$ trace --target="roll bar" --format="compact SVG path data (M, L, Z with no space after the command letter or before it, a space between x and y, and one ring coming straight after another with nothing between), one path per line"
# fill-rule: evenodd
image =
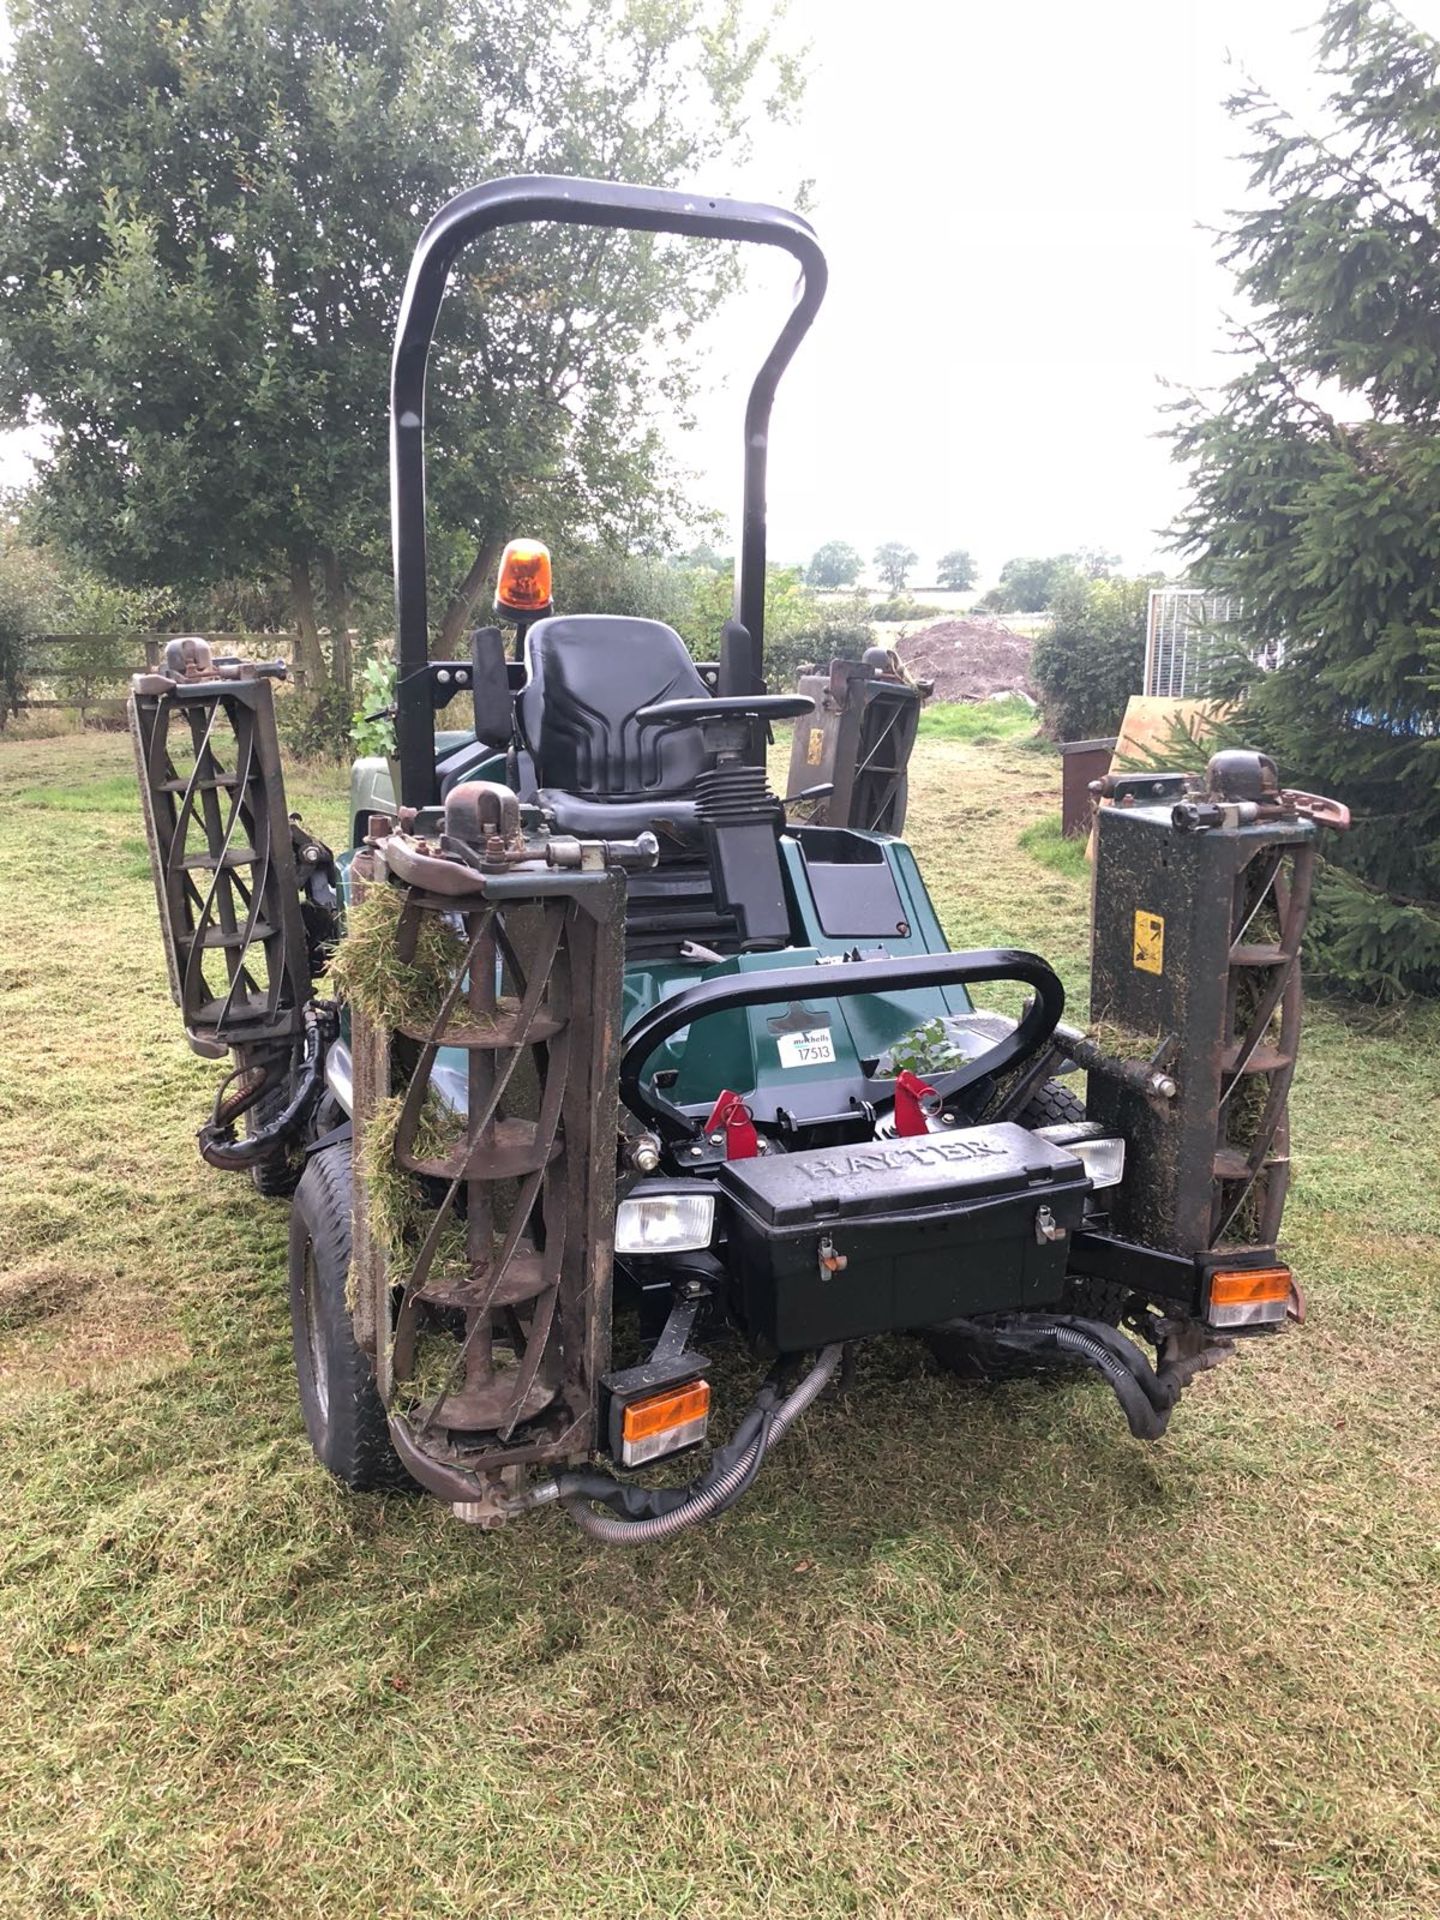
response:
M796 302L752 385L746 408L742 532L734 615L744 633L729 632L721 692L738 695L763 692L763 631L766 543L765 479L770 411L778 381L822 302L827 276L824 256L807 221L780 208L683 192L570 177L537 175L498 179L462 193L446 204L426 226L413 257L400 309L391 368L391 507L400 685L397 720L402 799L407 805L432 805L439 797L434 765L433 712L422 672L428 656L424 447L426 366L438 316L454 262L465 244L500 226L544 221L715 238L782 247L797 259L802 275Z

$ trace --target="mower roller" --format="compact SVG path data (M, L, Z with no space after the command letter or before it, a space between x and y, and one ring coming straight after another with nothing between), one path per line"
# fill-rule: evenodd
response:
M1335 804L1282 789L1263 755L1221 753L1205 773L1113 778L1097 796L1090 1031L1065 1026L1062 983L1039 955L1015 950L951 952L901 829L921 690L879 648L773 694L763 680L766 450L774 389L824 294L825 259L803 219L765 206L571 178L498 180L455 198L424 230L403 295L391 374L391 470L398 643L397 762L359 760L351 772L349 847L336 856L287 811L272 701L284 665L214 658L203 641L179 637L132 689L131 714L172 991L195 1049L234 1061L199 1140L206 1160L293 1196L289 1287L302 1411L318 1458L353 1489L421 1485L482 1527L554 1501L591 1536L624 1545L660 1541L732 1505L857 1341L918 1334L943 1364L971 1373L1083 1364L1111 1386L1135 1435L1158 1438L1184 1385L1245 1337L1276 1333L1297 1297L1277 1245L1288 1172L1287 1097L1298 1044L1300 950L1319 826L1345 824ZM800 265L800 289L745 407L743 517L734 611L705 664L659 621L554 610L548 551L517 539L502 563L494 616L457 660L430 659L424 493L425 367L447 278L464 247L493 228L532 220L621 228L781 247ZM651 1484L646 1467L709 1441L712 1345L738 1339L772 1364L754 1403L687 1485ZM768 790L765 747L774 720L796 721L788 802ZM971 993L1000 981L1028 994L1017 1020L977 1007ZM1084 1105L1062 1082L1079 1067L1089 1076Z

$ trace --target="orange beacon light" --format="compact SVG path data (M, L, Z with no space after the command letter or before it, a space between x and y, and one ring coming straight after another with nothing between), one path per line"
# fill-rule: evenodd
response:
M506 545L501 560L495 595L497 609L524 616L543 613L549 610L552 598L552 573L549 549L543 542L517 538Z

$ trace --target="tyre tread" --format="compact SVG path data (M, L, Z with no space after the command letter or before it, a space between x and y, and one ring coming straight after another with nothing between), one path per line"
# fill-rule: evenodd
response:
M345 1295L351 1249L351 1143L342 1142L310 1157L296 1189L290 1235L290 1293L296 1365L306 1423L317 1458L347 1487L358 1492L414 1486L394 1451L369 1357L355 1342ZM321 1290L322 1331L329 1353L329 1410L323 1419L316 1401L305 1392L304 1250L307 1240L315 1247L315 1278Z

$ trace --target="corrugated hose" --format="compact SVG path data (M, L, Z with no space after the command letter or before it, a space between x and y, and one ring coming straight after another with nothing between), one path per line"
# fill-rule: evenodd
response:
M608 1477L582 1473L563 1474L558 1478L559 1498L572 1521L591 1537L612 1545L646 1545L666 1540L723 1510L744 1492L771 1448L828 1384L840 1364L843 1348L839 1343L823 1348L814 1367L773 1411L754 1410L735 1437L741 1441L754 1428L740 1454L697 1482L679 1504L660 1514L641 1518L625 1518L597 1511L591 1503L619 1485Z

